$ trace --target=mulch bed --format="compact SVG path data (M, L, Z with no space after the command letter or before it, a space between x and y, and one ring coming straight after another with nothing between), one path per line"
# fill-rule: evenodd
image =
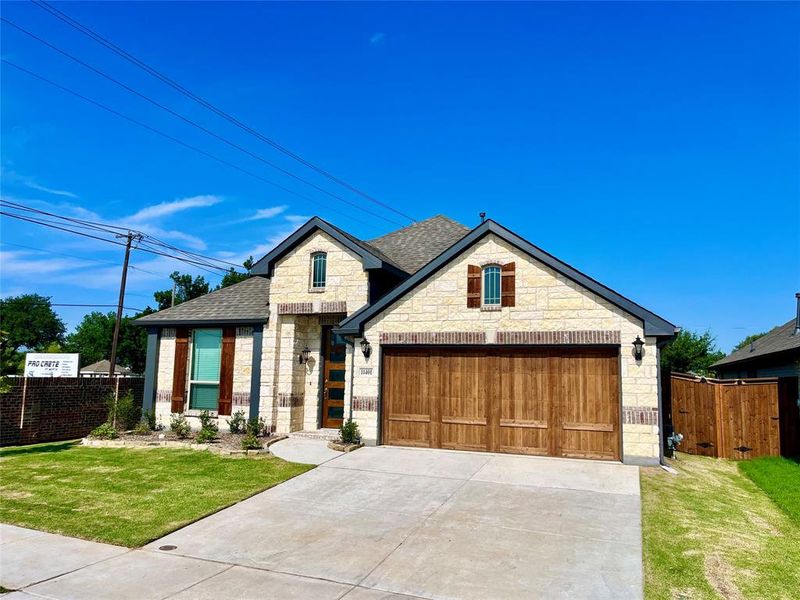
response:
M237 456L256 456L269 454L269 445L284 439L288 436L274 434L259 438L262 444L262 449L244 451L240 445L244 434L233 434L222 431L212 443L199 443L195 440L197 432L193 432L188 438L180 438L173 432L169 430L153 432L147 435L136 435L129 431L119 433L119 437L112 440L105 440L88 437L83 440L83 445L99 447L131 447L150 448L157 447L180 448L195 450L205 450L217 454Z
M152 432L148 435L136 435L130 432L120 432L118 439L130 443L141 442L145 444L149 442L160 442L164 441L177 442L191 444L197 443L195 439L197 432L192 432L189 437L182 439L177 437L175 433L170 430ZM220 432L217 439L211 442L210 446L218 447L222 450L242 450L241 442L245 434L233 434L226 432ZM268 442L278 436L270 435L271 436L259 438L265 448L268 444Z

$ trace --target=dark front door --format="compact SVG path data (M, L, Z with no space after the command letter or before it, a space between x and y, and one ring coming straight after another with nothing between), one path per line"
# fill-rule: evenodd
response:
M346 370L345 365L346 348L343 337L333 334L331 327L325 327L323 334L323 346L324 358L323 379L322 428L337 428L342 425L344 409L345 377Z

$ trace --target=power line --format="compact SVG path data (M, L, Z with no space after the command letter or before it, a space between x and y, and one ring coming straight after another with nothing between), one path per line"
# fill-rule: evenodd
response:
M310 169L357 194L367 200L385 208L415 223L414 218L375 198L349 183L337 177L249 126L186 88L174 80L163 74L115 44L58 9L43 1L33 0L34 4L115 53L192 100L282 153L299 162Z
M323 205L317 200L272 181L222 158L208 152L125 114L71 89L19 65L5 58L0 58L2 62L32 77L95 106L129 122L134 124L171 141L177 144L218 162L267 184L311 203L320 205L329 211L359 223L368 225L368 223L349 214Z
M53 251L42 248L3 241L0 241L0 245L12 246L44 253L90 262L94 262L107 265L118 266L118 264L114 262L100 259L85 257ZM134 265L130 265L130 268L138 271L156 276L161 276L163 275L142 268ZM130 293L133 295L138 295L136 294Z
M0 215L6 216L20 220L29 222L62 231L105 242L121 246L125 246L125 244L117 241L63 227L29 217L5 211L0 211ZM208 267L219 270L224 274L228 272L228 269L214 265L193 260L183 257L177 256L154 250L143 248L139 248L140 251L162 256L184 262L201 268Z
M157 244L193 257L209 261L215 261L233 268L241 268L241 265L217 258L203 255L198 253L190 252L168 244L144 232L136 230L132 228L121 227L99 222L79 219L56 214L2 198L0 198L0 203L9 205L15 209L47 216L77 224L71 226L80 227L84 224L86 229L93 229L116 235L120 232L114 230L129 231L134 231L142 237L151 239ZM42 222L58 224L58 221L53 221L41 219ZM224 268L215 266L217 268Z
M263 157L237 144L144 94L97 68L18 25L5 17L0 17L0 20L71 60L119 86L173 116L213 137L218 140L277 170L283 174L307 185L324 194L378 218L394 224L402 224L362 207L358 204L331 192L285 169Z
M117 304L87 304L65 303L50 303L49 302L50 306L67 307L95 307L99 308L106 307L117 307ZM124 310L131 310L141 312L145 310L140 308L127 307L123 307Z

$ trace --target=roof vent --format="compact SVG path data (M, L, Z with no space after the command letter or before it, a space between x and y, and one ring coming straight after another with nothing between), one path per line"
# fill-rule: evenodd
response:
M797 307L797 311L795 324L794 335L800 335L800 292L796 293Z
M479 215L481 219L481 224L485 222L486 214L485 212L480 212Z

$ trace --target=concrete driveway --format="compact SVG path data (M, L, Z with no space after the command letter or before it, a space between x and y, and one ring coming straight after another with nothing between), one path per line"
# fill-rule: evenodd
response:
M54 598L104 598L112 589L119 598L129 586L135 598L298 598L362 600L400 598L640 598L642 594L641 530L638 469L621 464L436 450L369 447L333 459L303 475L169 535L139 551L127 552L24 590Z

